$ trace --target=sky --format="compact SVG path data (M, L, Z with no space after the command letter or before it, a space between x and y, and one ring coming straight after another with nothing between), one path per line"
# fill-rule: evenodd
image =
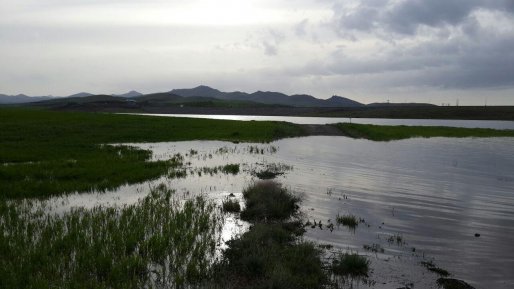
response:
M338 94L364 103L379 102L421 102L456 105L514 105L514 0L211 0L79 0L0 0L0 94L51 95L61 96L82 92L116 94L134 90L147 93L206 85L225 91L277 91L289 94L309 94L322 99Z

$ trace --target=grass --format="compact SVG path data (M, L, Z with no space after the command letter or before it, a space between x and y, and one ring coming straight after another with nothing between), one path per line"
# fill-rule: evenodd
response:
M148 116L61 112L31 109L0 108L0 194L0 198L46 197L65 193L112 189L121 185L140 182L156 178L169 170L171 163L164 161L150 161L151 152L133 147L115 147L103 145L110 143L148 142L192 140L215 140L265 142L284 137L304 135L303 129L297 125L281 122L246 122L219 120L158 117ZM234 171L235 167L228 170Z
M206 175L210 175L212 176L221 173L227 174L236 175L240 172L240 165L238 164L227 164L222 166L206 167L197 168L191 171L192 174L196 173L199 176L203 175L202 174Z
M475 288L461 280L449 278L440 278L437 280L437 284L444 289L473 289Z
M270 288L283 289L304 288L321 289L328 285L329 279L322 260L322 250L313 243L303 241L299 238L304 233L303 224L300 220L290 220L295 216L298 199L276 182L261 181L247 188L244 193L247 208L240 214L247 220L253 223L249 231L227 243L228 248L224 251L222 261L216 266L214 283L216 288ZM272 209L268 210L269 205Z
M254 174L259 178L259 179L264 180L274 179L276 177L283 174L283 172L277 172L266 169L266 170L259 171Z
M292 218L299 208L298 203L300 199L284 188L278 183L273 181L259 181L250 186L243 191L243 195L246 201L246 207L241 213L241 219L248 221L257 221L261 222L266 221L283 221Z
M431 261L422 261L421 264L428 269L428 270L437 274L444 277L448 277L450 274L448 271L437 266Z
M210 268L214 261L216 244L220 235L221 220L214 204L200 197L184 202L180 202L174 199L173 194L166 186L162 185L152 189L150 194L137 204L120 207L96 207L90 210L78 208L60 215L47 214L44 206L32 201L0 202L0 288L152 288L156 287L183 288L189 284L199 284L211 277Z
M408 119L442 119L473 120L514 120L514 106L429 106L423 107L417 106L409 106L399 107L393 104L381 107L342 108L313 109L311 113L306 114L306 116L335 117L370 118Z
M334 274L339 275L354 277L367 277L369 270L369 262L366 258L355 253L346 253L340 254L332 261L331 269Z
M280 175L282 175L287 171L292 170L292 167L281 163L273 163L269 164L266 164L264 168L259 170L256 169L252 171L252 174L262 180L268 180L273 179Z
M223 211L227 212L236 213L240 212L241 211L241 207L238 201L236 200L227 199L223 201L222 205Z
M229 174L236 175L239 173L240 169L240 168L239 164L228 164L221 167L221 171L226 174Z
M357 219L354 215L339 215L339 213L336 217L336 220L337 224L349 227L349 228L354 229L358 226L359 223Z
M311 242L296 242L295 227L299 230L301 226L280 223L270 224L257 223L246 233L228 243L229 247L224 253L224 261L218 268L218 283L220 288L275 288L279 289L286 288L324 288L323 285L328 281L321 259L321 251Z
M405 242L402 235L398 233L397 234L391 235L387 238L387 240L389 244L393 244L396 243L396 245L400 246L405 244Z
M375 253L384 253L385 251L383 247L379 244L374 243L371 245L366 245L368 244L363 245L363 249L367 251L369 251Z
M502 130L475 128L439 127L435 126L392 126L374 125L362 124L340 123L336 125L344 135L354 138L362 138L377 141L387 141L405 139L419 137L429 138L430 137L510 137L514 137L514 130Z

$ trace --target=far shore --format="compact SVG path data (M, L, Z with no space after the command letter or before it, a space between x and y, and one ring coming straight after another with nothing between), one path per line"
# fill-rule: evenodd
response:
M441 119L464 120L503 120L514 121L514 106L460 106L456 107L442 106L401 106L361 107L334 108L318 107L291 107L277 106L255 107L224 107L202 106L189 106L185 105L181 106L156 106L141 104L113 102L93 102L85 104L76 104L72 103L48 108L55 110L70 111L97 112L151 113L158 114L194 114L217 115L239 115L272 116L329 117L370 118L407 119Z

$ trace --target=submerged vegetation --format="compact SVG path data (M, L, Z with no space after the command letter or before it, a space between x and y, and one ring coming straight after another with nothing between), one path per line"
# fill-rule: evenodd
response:
M210 275L209 269L214 261L221 223L220 217L215 206L200 196L182 203L174 199L173 192L163 185L152 189L150 194L137 204L120 207L96 207L90 210L78 208L63 214L49 215L43 207L35 207L30 201L0 202L0 288L145 288L152 287L183 288L187 284L198 284L205 281Z
M501 130L478 128L462 128L452 127L430 126L392 126L378 125L362 124L340 123L336 125L344 135L354 138L362 138L377 141L385 141L405 139L419 137L429 138L430 137L514 137L514 130Z

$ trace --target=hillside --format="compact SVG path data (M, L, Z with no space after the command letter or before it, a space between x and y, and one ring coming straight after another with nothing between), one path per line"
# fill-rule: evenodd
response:
M325 100L316 98L310 95L303 94L289 95L277 92L265 91L259 91L252 93L238 92L223 92L204 85L190 89L175 89L170 91L171 93L186 97L197 96L210 97L228 100L237 100L250 101L267 104L277 104L298 107L361 107L365 105L363 104L341 96L333 96L330 98Z

